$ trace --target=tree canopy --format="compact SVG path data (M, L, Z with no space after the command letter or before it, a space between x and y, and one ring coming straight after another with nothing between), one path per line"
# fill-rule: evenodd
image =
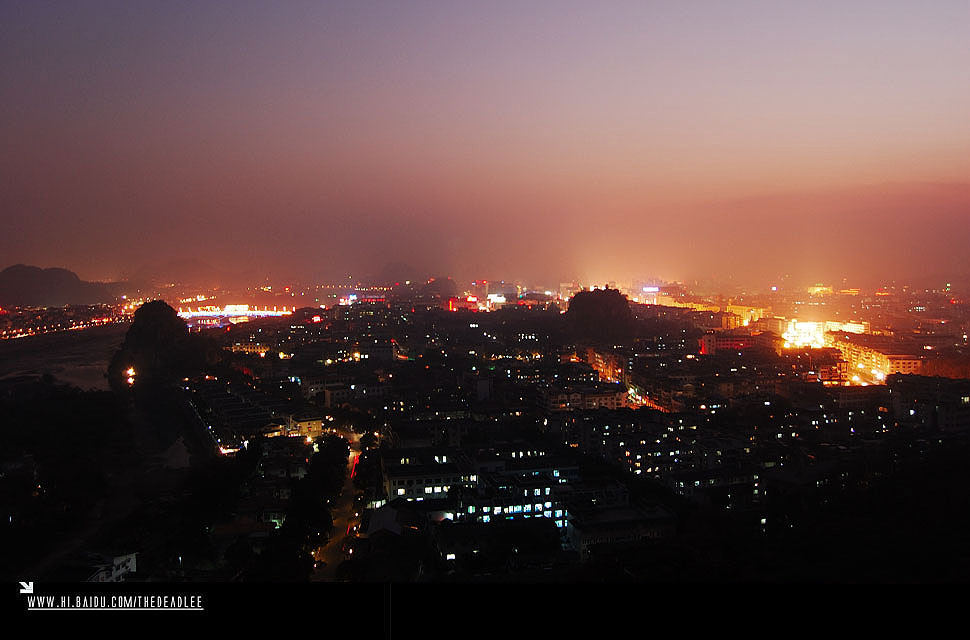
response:
M109 380L114 388L125 388L129 369L134 369L134 380L139 384L162 384L193 373L202 368L207 362L216 358L205 337L197 334L189 334L187 327L172 307L159 299L142 305L136 312L123 344L113 358L109 368Z
M578 292L571 300L565 316L568 328L575 339L591 342L625 342L632 338L634 331L634 320L628 300L621 292L615 289L598 289Z

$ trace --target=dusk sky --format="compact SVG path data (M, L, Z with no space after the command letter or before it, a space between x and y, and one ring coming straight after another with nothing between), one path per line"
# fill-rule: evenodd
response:
M0 0L0 217L0 268L15 263L67 267L87 279L122 278L150 266L195 258L230 273L312 280L379 275L388 263L406 263L421 273L541 281L720 277L763 286L786 272L805 279L838 282L970 273L970 1L863 1L399 2L49 2Z

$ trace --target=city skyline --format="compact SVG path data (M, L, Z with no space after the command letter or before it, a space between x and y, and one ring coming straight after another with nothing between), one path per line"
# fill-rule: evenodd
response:
M541 280L628 281L648 275L673 280L725 277L759 287L786 273L802 281L855 279L864 286L895 279L966 276L963 257L970 235L970 123L970 54L963 26L970 21L970 8L961 2L816 4L612 3L608 8L568 4L454 6L441 3L273 6L250 2L191 4L105 3L83 6L6 3L0 8L3 104L0 131L7 141L0 198L8 231L0 241L7 262L66 267L88 280L120 279L183 261L207 265L241 278L373 279L395 263L419 272L473 279L499 271L502 277Z

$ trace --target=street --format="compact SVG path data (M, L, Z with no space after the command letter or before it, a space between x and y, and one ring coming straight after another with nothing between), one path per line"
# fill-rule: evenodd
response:
M328 582L336 580L337 567L346 559L341 546L351 528L359 523L359 517L355 516L356 509L362 509L362 505L355 504L354 497L356 492L353 482L353 472L357 457L360 453L360 435L348 431L339 433L350 442L350 448L348 473L342 490L331 510L334 526L331 538L327 543L319 547L314 554L316 568L311 576L311 581Z

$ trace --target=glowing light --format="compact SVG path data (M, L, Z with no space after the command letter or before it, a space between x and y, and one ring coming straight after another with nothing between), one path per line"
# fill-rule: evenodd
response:
M797 320L791 320L788 325L788 329L783 332L782 336L785 341L784 347L789 348L801 348L805 347L820 348L825 347L825 324L817 322L800 322Z
M282 311L277 311L275 306L273 311L266 310L250 309L248 305L226 305L224 308L211 306L209 307L201 307L196 311L179 311L178 316L183 319L225 317L229 316L240 317L278 317L292 314L292 311L287 311L285 306Z
M818 284L807 288L808 295L818 296L819 295L829 295L833 294L833 288L822 284Z

